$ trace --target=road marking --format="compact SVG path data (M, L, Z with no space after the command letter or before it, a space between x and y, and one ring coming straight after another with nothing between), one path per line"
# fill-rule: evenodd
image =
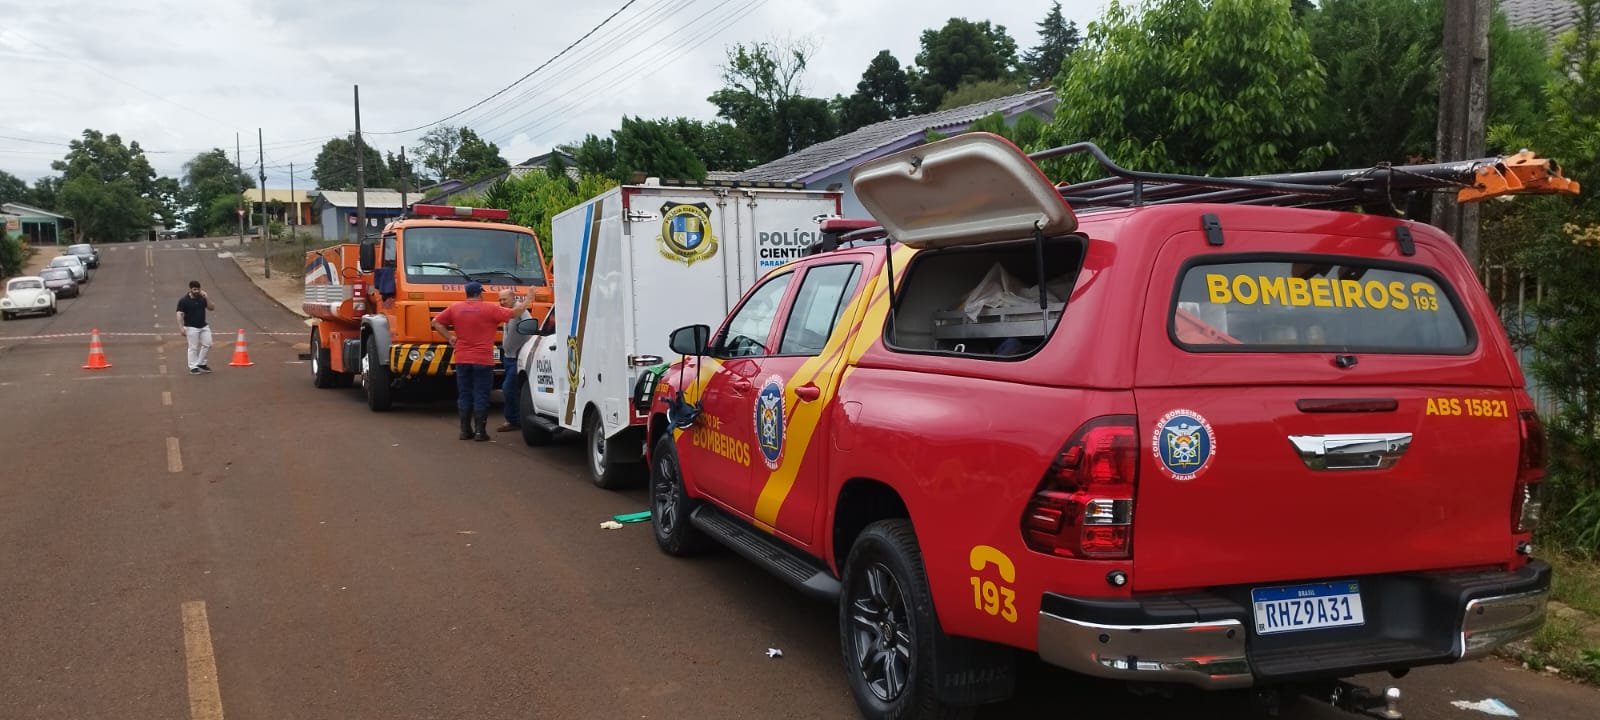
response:
M182 472L183 469L178 437L169 437L166 439L167 449L167 458L168 470L173 473Z
M171 406L172 402L171 391L162 391L162 406Z
M223 714L214 653L204 601L188 601L181 604L181 613L183 626L191 720L222 720Z

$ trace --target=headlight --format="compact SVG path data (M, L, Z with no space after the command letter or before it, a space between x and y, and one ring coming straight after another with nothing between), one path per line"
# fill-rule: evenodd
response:
M7 299L0 300L0 306L6 307L10 307L14 304L12 302L9 298L5 298Z
M408 354L408 360L413 361L417 361L419 358L419 352L415 350L411 350Z
M44 305L48 304L48 298L44 296L41 296L36 299L36 305Z
M435 352L431 350L424 352L424 360L431 362L435 356Z

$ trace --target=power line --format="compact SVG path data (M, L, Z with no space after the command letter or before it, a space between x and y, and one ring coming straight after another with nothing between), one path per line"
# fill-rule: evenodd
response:
M623 54L622 59L606 68L585 76L581 73L575 73L570 77L547 88L552 92L557 92L557 88L563 88L553 100L534 106L484 129L484 136L499 137L508 140L516 133L499 134L505 129L535 114L552 112L565 99L591 86L604 86L603 79L608 79L620 68L633 64L648 65L649 59L646 55L664 44L680 38L684 29L692 27L701 20L728 5L734 0L724 0L674 30L659 34L656 39L637 52ZM697 43L710 35L698 33L692 42ZM677 42L676 47L686 46L689 42ZM615 74L627 75L632 69Z
M548 129L561 127L582 109L586 109L593 104L590 100L610 89L605 85L593 81L628 61L613 66L589 81L574 88L552 102L534 110L545 110L544 114L499 137L509 140L519 134L529 134L530 141L537 137L533 132L559 117L567 120ZM646 65L661 68L668 66L686 54L698 48L701 44L688 44L675 47L667 47L643 60ZM714 37L735 25L768 1L758 0L750 5L734 11L718 25L698 37L702 40ZM588 92L578 97L569 104L558 106L564 98L575 94L586 86L590 88ZM719 5L691 21L691 24L723 7ZM530 111L516 118L513 122L526 118L534 113ZM497 127L497 132L505 129L509 123ZM731 0L724 0L724 6ZM634 58L642 57L643 53Z
M379 132L369 130L367 134L382 135L392 135L403 134L425 129L446 122L488 102L528 79L537 72L567 53L571 49L597 31L626 9L634 4L638 0L627 0L622 7L614 12L589 31L552 57L517 80L487 97L462 110L430 123L404 130Z
M658 18L679 12L697 0L667 0L647 10L643 10L622 23L613 25L605 32L595 37L590 44L550 67L548 75L553 75L558 78L571 74L606 55L618 52L644 29L653 26ZM459 123L469 126L481 126L495 119L519 110L524 102L550 91L550 84L528 86L514 96L504 98L495 106L482 108L476 117L465 118ZM613 42L625 38L624 42Z

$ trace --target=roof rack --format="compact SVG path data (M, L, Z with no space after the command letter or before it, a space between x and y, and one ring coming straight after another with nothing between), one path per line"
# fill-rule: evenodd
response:
M1409 206L1421 192L1456 191L1458 202L1472 202L1513 194L1579 193L1580 183L1562 176L1558 163L1525 150L1513 155L1444 163L1409 165L1378 164L1367 168L1234 177L1216 177L1137 171L1118 166L1094 143L1082 142L1029 154L1034 162L1087 152L1111 177L1057 186L1063 198L1077 211L1162 204L1201 202L1329 209L1361 208L1376 213L1405 217L1402 206Z

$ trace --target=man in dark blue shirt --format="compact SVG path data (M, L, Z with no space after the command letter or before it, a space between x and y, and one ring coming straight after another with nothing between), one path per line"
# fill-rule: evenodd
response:
M177 302L176 311L181 330L187 342L189 373L195 375L212 372L207 363L207 358L212 342L212 334L206 318L206 312L215 308L199 282L192 280L189 284L189 292Z

